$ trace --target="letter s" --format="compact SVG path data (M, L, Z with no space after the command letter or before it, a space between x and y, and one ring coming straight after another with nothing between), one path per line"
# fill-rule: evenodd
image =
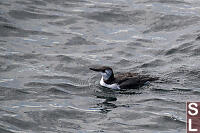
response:
M198 109L197 108L198 107L197 103L191 103L188 105L189 109L190 109L188 112L191 116L194 116L198 114ZM190 110L193 110L194 111L194 113L191 112ZM195 107L192 107L193 104ZM195 107L196 107L196 108Z

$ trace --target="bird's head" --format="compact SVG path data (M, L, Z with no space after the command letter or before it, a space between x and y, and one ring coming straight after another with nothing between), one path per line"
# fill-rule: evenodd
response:
M101 66L103 67L94 67L89 69L97 72L101 72L100 73L102 76L104 80L109 80L110 78L114 78L114 76L112 68L105 66Z

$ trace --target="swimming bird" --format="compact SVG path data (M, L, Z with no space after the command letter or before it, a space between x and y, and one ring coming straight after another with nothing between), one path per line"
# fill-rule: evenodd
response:
M154 81L159 79L156 77L151 77L148 75L140 75L137 73L129 73L131 72L126 73L122 73L114 75L112 68L107 66L103 66L99 67L94 67L89 69L97 72L101 72L100 73L102 76L100 81L100 85L111 89L117 89L115 90L126 89L135 89L140 87L144 85L149 81Z

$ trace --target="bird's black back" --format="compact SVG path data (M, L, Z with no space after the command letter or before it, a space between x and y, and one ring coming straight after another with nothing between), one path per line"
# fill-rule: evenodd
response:
M114 79L113 83L117 83L120 87L122 89L126 89L128 88L132 89L137 88L144 85L147 81L154 81L159 79L156 77L151 77L148 75L140 75L137 73L124 73L122 74L117 74Z

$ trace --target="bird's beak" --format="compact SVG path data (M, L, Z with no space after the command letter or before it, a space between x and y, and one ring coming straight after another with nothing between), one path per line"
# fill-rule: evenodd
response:
M88 68L91 70L98 72L102 72L104 70L101 68Z

